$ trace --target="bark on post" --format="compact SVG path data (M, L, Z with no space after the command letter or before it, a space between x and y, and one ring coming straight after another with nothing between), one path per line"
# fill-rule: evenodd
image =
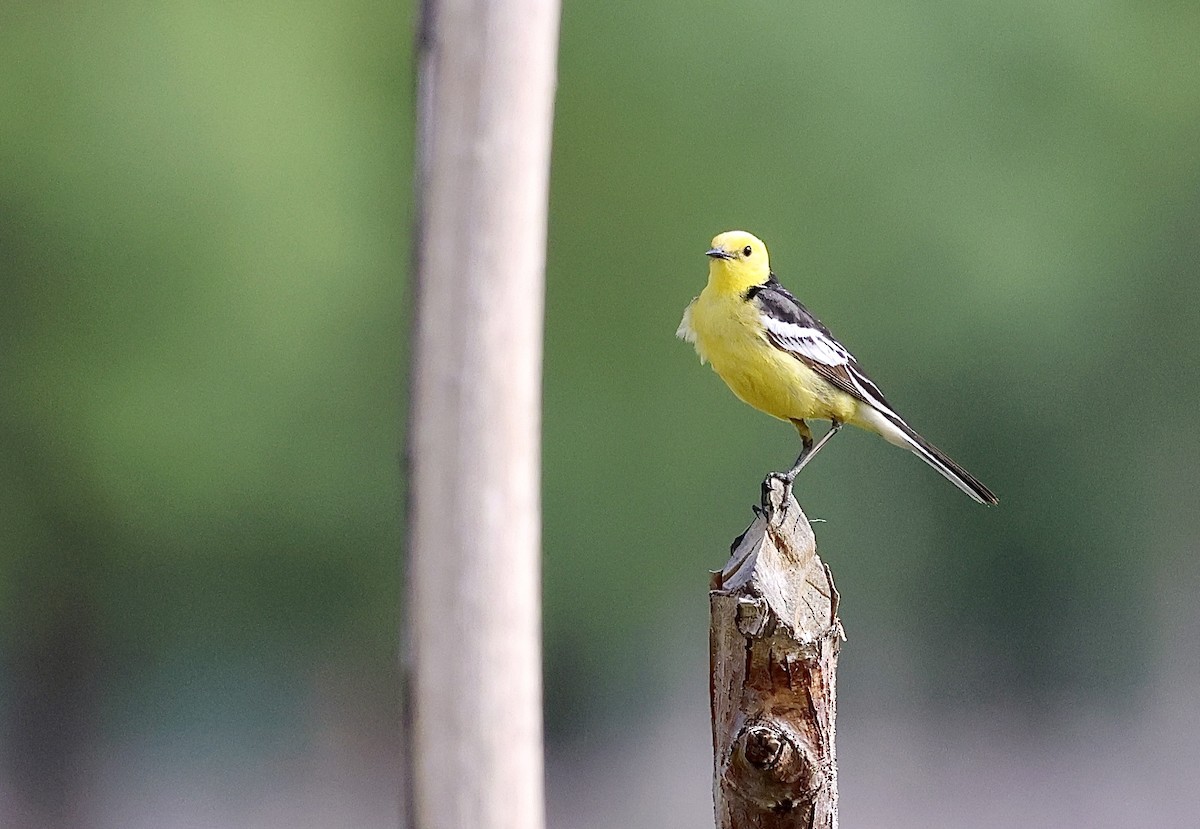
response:
M411 829L537 829L544 824L540 620L540 412L543 281L550 146L559 0L424 0L418 47L417 258L409 430L408 647L406 804Z
M828 569L816 554L813 532L797 502L777 478L768 478L763 485L762 509L747 531L733 543L732 556L722 571L713 574L710 595L710 684L714 753L714 797L717 829L782 829L786 827L836 829L838 788L835 748L836 664L843 632L837 616L838 596Z

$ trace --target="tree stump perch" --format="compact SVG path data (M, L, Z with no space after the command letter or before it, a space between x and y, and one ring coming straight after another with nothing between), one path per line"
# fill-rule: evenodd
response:
M762 506L753 524L732 544L731 557L721 572L713 572L710 589L710 690L714 754L714 800L717 829L781 829L787 827L834 829L838 826L835 738L837 657L844 634L837 614L839 598L828 568L816 554L815 539L807 519L788 488L775 476L763 482Z

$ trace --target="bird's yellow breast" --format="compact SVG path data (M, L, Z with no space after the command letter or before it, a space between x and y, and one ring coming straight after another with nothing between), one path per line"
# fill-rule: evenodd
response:
M701 358L707 361L740 400L770 415L783 420L834 419L843 422L853 421L859 404L854 398L832 387L797 358L774 347L767 339L758 308L740 294L715 290L709 285L689 308L684 323Z

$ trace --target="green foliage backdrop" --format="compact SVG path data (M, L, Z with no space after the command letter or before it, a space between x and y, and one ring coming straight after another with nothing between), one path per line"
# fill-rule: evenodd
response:
M994 488L1002 506L980 509L909 455L861 433L838 437L797 486L843 594L849 646L841 685L851 701L879 700L899 687L920 706L1036 709L1127 704L1156 670L1155 589L1194 561L1200 197L1200 8L1185 3L681 3L565 3L549 232L545 389L545 573L548 728L556 741L586 740L633 700L660 700L704 659L707 573L748 520L761 476L795 456L794 433L741 405L673 334L683 307L703 286L708 238L736 226L764 237L778 275L847 342L913 424ZM332 670L386 714L393 707L403 518L402 462L412 160L412 8L363 0L346 4L5 4L0 13L0 565L8 713L21 715L23 687L48 675L86 690L86 740L140 739L166 752L208 733L207 760L266 752L304 732L313 677ZM55 651L93 658L79 674L49 672L32 655Z

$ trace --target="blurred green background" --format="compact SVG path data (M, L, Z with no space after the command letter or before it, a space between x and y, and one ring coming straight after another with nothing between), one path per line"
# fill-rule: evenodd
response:
M998 492L1000 508L979 508L913 457L861 432L840 436L803 475L797 488L844 599L839 735L846 825L1126 825L1191 826L1200 756L1197 501L1200 286L1200 5L1179 2L657 3L564 5L549 229L545 385L545 644L550 818L554 827L707 825L707 576L748 521L763 473L789 463L798 447L792 429L743 407L673 334L684 306L704 285L708 239L735 226L765 238L778 276L848 343L910 422ZM353 0L347 4L5 4L0 7L0 682L0 822L7 826L389 826L397 822L397 668L411 201L413 7Z

